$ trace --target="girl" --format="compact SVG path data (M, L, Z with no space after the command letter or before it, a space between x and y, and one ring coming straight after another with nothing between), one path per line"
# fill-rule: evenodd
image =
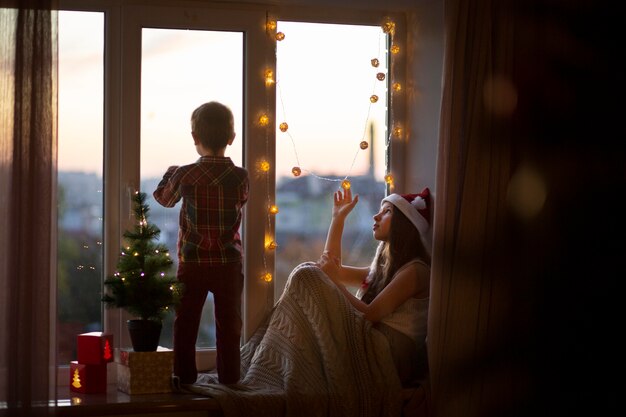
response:
M358 202L358 195L352 198L351 189L335 192L332 219L324 252L317 265L325 272L353 306L380 331L387 337L400 379L403 384L424 376L427 363L425 345L429 289L430 261L429 190L425 189L422 193L411 195L392 194L382 200L380 211L374 216L373 235L380 243L371 266L362 268L341 265L341 240L345 219ZM360 286L355 297L345 286Z
M241 349L241 380L237 385L221 386L214 373L202 374L195 384L179 387L182 391L211 396L218 401L225 416L257 415L278 416L336 416L347 417L379 416L398 417L401 411L401 392L403 383L422 376L426 370L425 341L429 286L430 245L429 240L428 189L419 195L391 195L382 200L380 211L374 216L373 235L380 243L371 266L362 268L341 265L341 239L346 218L358 202L349 189L335 192L332 218L324 251L319 261L302 263L292 270L282 294L262 325ZM360 290L355 297L345 286L360 286Z

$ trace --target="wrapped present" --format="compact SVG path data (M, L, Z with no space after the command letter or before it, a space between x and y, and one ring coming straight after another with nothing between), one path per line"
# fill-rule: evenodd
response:
M173 369L173 364L174 354L172 350L167 348L159 347L155 352L136 352L131 349L120 349L118 357L116 358L117 372L117 386L119 390L128 394L136 394L167 393L172 391L170 382Z
M106 393L107 387L107 364L83 364L76 361L70 361L70 377L69 386L71 391L88 394L101 393Z
M77 362L81 364L105 364L113 361L113 335L100 332L91 332L77 335Z

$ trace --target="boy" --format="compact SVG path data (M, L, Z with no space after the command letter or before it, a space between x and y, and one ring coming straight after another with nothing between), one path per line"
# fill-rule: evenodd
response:
M240 370L241 300L243 285L242 261L243 255L239 229L242 218L242 209L248 200L249 184L248 172L243 168L235 166L229 157L224 157L226 147L232 144L235 137L233 114L229 108L220 103L214 101L203 104L193 111L191 118L192 137L200 158L193 164L169 167L153 194L155 200L165 207L172 207L182 198L179 222L177 279L185 285L180 304L177 308L174 324L174 374L181 384L194 384L197 377L195 358L195 348L202 309L209 290L213 293L216 328L217 369L219 382L225 384L238 383Z

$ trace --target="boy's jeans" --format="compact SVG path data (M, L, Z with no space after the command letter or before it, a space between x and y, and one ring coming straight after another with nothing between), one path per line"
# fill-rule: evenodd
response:
M184 285L183 295L177 309L174 324L174 374L179 377L182 384L193 384L197 378L197 370L195 360L195 348L202 311L207 295L209 291L213 293L216 331L217 369L219 382L225 384L233 384L238 382L240 375L240 341L242 324L241 311L241 302L243 287L242 263L238 262L214 266L196 263L180 263L178 268L177 277Z

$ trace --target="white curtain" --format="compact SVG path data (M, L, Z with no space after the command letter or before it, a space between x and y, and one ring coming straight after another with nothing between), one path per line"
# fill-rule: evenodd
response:
M56 224L55 212L53 208L56 179L57 109L57 13L52 11L51 1L22 1L0 9L0 220L0 404L0 415L19 416L35 416L55 414L50 402L55 400L55 275L53 271L54 231Z

